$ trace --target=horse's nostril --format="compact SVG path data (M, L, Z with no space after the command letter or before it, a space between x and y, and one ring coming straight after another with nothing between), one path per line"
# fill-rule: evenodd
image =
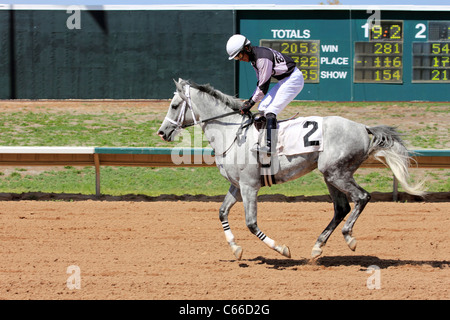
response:
M158 136L160 136L161 139L165 141L164 132L160 130L157 132Z

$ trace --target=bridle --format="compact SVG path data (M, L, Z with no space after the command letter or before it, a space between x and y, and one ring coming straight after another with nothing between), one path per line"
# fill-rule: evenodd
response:
M196 121L194 112L192 106L190 94L190 86L191 85L187 84L184 89L184 93L187 99L183 99L180 113L178 116L176 121L167 117L164 119L177 126L176 127L176 132L188 127L193 126L199 124L205 123L239 113L240 113L240 110L237 110L209 118L200 121ZM245 114L249 117L247 124L245 122L244 117L233 141L230 145L225 151L220 154L215 154L215 156L224 156L231 148L237 139L238 136L242 133L243 129L253 124L254 119L254 115L250 113ZM189 109L192 115L193 123L183 124L185 117L186 109Z
M176 121L166 116L165 119L166 120L171 123L176 125L178 130L179 130L184 128L188 126L183 124L185 118L186 110L186 106L191 112L191 113L194 123L191 125L195 125L199 123L196 121L194 112L192 106L190 94L190 86L186 84L185 88L185 92L184 93L187 99L188 100L183 100L182 107L181 105L181 110Z
M176 121L167 117L164 119L177 126L176 130L180 130L189 127L199 124L205 123L232 115L236 114L241 111L237 110L227 113L199 121L196 120L194 112L192 105L190 94L190 85L186 85L184 88L184 94L188 100L183 100L180 113L179 114ZM193 119L193 123L183 124L187 110L185 109L189 109L191 113Z

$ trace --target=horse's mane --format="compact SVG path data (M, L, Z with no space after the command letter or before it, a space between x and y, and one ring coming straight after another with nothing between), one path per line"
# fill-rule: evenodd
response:
M242 103L240 100L232 96L225 94L218 90L213 88L212 86L208 84L202 85L197 84L189 80L189 84L194 88L222 102L229 107L234 110L239 110L240 107Z

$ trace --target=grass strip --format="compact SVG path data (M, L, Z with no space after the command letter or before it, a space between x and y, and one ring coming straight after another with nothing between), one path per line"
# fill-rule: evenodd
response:
M101 167L101 188L102 194L116 195L139 194L151 196L157 196L163 194L181 195L186 194L197 195L202 194L210 196L223 195L228 191L229 182L221 176L217 168L212 167L202 168L169 168L165 167L157 168L133 167ZM95 169L91 167L79 168L68 166L60 170L51 170L42 172L38 174L30 174L27 169L19 168L8 174L0 174L0 193L42 192L95 194ZM328 194L326 185L320 172L314 171L296 180L283 184L262 188L259 194L283 194L287 196L296 196L301 195L308 196ZM359 169L355 175L355 180L369 192L392 192L392 173L387 169ZM450 188L450 170L434 169L412 174L413 179L420 179L423 174L428 181L426 185L427 190L431 192L448 192Z

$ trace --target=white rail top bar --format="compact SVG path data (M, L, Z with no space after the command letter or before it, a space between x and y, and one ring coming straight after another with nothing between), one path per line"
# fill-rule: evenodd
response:
M19 153L24 154L94 154L95 150L95 147L47 147L43 146L37 147L25 147L17 146L19 147L11 146L0 146L0 153L8 154L15 154Z

